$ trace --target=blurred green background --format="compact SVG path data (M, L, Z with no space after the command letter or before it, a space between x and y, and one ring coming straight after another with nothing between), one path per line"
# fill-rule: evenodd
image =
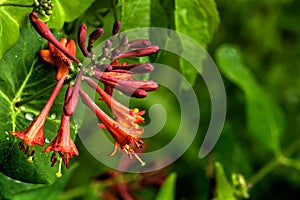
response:
M14 193L4 186L10 184L11 188L26 187L0 174L0 196L4 199L31 199L43 196L53 199L125 199L120 192L125 185L131 195L144 199L248 199L298 199L300 192L300 139L299 135L300 125L300 100L300 64L300 0L234 0L211 0L207 1L195 0L190 1L170 0L163 1L155 0L126 0L120 1L96 0L80 17L65 23L61 31L72 38L76 38L77 28L81 23L86 23L90 30L96 27L104 27L107 31L105 37L109 36L112 24L116 18L122 21L124 31L136 27L158 26L173 29L186 34L204 46L219 68L225 84L227 99L227 116L223 131L215 147L207 157L199 160L198 153L210 121L210 99L204 80L174 55L164 52L150 58L150 62L154 62L166 64L183 73L191 82L198 98L201 111L201 120L198 133L189 149L171 165L159 171L147 174L120 173L105 166L95 159L86 149L78 137L76 141L80 156L72 159L72 169L69 174L68 181L63 183L57 182L51 186L43 186ZM168 143L176 132L180 118L179 106L173 94L162 86L158 91L151 93L145 100L131 100L130 105L147 111L154 103L161 103L167 112L167 121L158 135L145 140L148 149L158 149ZM98 130L90 128L89 134L99 134ZM148 113L146 113L146 124L151 122ZM86 123L82 128L90 126Z

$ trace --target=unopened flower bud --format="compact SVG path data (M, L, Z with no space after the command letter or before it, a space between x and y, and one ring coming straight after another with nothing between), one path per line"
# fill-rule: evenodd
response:
M105 46L108 48L111 48L112 47L112 43L111 40L106 40Z
M124 36L120 42L120 46L123 46L127 44L128 42L128 37L126 36Z
M95 41L101 37L104 33L104 30L102 28L98 28L92 32L89 36L88 45L88 49L87 47L88 52L91 52L92 50L93 45Z
M87 57L89 54L86 49L86 38L87 28L85 24L82 24L79 28L77 38L78 36L78 44L80 48L80 49L85 57Z
M121 26L121 22L120 21L116 21L113 26L112 34L115 35L119 34Z
M68 50L61 45L54 36L48 27L43 21L39 20L36 12L31 12L29 16L30 20L32 24L35 29L40 35L51 43L64 54L70 59L74 61L79 64L80 62L76 57L71 54Z

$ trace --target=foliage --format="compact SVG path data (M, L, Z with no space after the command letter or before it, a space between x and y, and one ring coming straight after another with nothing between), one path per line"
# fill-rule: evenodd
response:
M47 41L41 38L28 22L28 15L34 8L34 1L0 0L0 141L0 199L32 199L36 198L59 199L91 199L108 198L112 193L117 198L124 198L121 187L126 185L129 195L145 199L295 199L299 196L300 178L299 129L300 86L299 75L300 29L298 25L300 2L295 0L281 0L267 1L249 0L232 2L228 0L168 0L164 1L154 0L91 0L77 1L53 0L53 14L49 16L48 26L56 30L58 39L63 34L69 38L75 38L80 24L85 23L90 27L102 27L108 31L116 19L122 22L122 31L143 27L160 27L172 29L187 35L206 48L215 61L224 79L227 97L227 116L224 128L217 144L209 156L200 160L197 155L210 119L210 107L209 94L203 81L187 61L162 51L156 56L151 56L148 61L166 64L181 72L191 83L198 98L201 111L201 120L198 134L193 143L185 154L170 166L156 173L132 174L119 172L109 169L92 157L80 139L75 140L81 156L72 159L72 169L63 169L63 177L59 179L55 177L56 167L50 167L50 154L44 153L36 154L34 162L28 162L27 158L19 148L20 140L10 135L9 131L25 129L46 102L55 83L55 74L53 66L44 62L38 55L38 50L46 48ZM159 103L168 111L168 119L159 134L145 141L151 150L158 149L168 143L174 136L180 116L176 99L163 87L142 101L132 100L133 105L138 105L146 110L146 126L152 116L148 112L152 104ZM51 110L45 127L46 141L52 141L59 126L59 117L62 110L64 94L60 93ZM19 107L15 104L27 98L34 99ZM78 126L72 123L72 137L75 138ZM192 50L189 55L202 59ZM150 38L157 37L150 32ZM90 127L90 123L81 128ZM104 38L111 34L106 32ZM182 45L180 40L178 44L178 48ZM168 35L164 40L168 43ZM36 147L41 152L42 148Z

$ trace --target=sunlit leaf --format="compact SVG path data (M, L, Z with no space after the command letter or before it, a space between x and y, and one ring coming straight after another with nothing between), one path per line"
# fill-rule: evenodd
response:
M47 23L50 28L61 29L63 26L64 22L70 22L77 18L86 11L87 8L96 0L82 0L78 1L58 0L53 0L54 7L53 8L53 14L51 17L50 21Z
M194 39L197 42L204 48L207 48L207 46L211 41L216 30L219 24L219 16L216 5L214 0L197 0L193 1L187 0L175 0L175 21L176 31L183 33ZM187 61L181 59L180 62L181 71L185 76L192 84L194 83L198 73ZM193 47L188 48L190 49L185 49L185 53L187 53L188 57L198 57L200 63L204 59L199 56L200 53L193 51Z
M13 46L17 41L20 35L20 33L19 29L25 25L25 24L28 19L28 15L32 8L13 6L11 5L14 4L31 5L33 1L31 0L17 1L19 0L0 0L0 54L0 60L6 51L13 47Z
M126 1L124 0L120 2L122 8L122 12L121 19L123 30L126 30L134 28L149 27L150 25L150 19L151 9L150 5L151 1L150 0L146 0L140 1L141 0L136 0Z

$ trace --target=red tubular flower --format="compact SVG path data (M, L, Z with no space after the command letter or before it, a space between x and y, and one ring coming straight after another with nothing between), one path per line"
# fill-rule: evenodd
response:
M38 19L38 14L35 12L31 12L29 16L31 22L36 31L44 38L50 42L54 46L59 50L68 58L79 64L80 62L77 58L62 45L59 43L50 30L44 22Z
M56 157L56 153L58 153L63 160L67 168L70 168L69 159L71 159L74 155L78 156L79 154L75 144L74 143L70 136L70 116L67 116L63 111L62 115L61 122L56 138L45 148L44 152L54 151L51 158L52 165L53 167L57 160ZM65 99L65 103L71 96L72 94L72 85L69 85L69 87L66 93Z
M78 102L78 96L83 73L83 69L81 68L77 76L77 78L75 83L74 90L70 96L65 100L64 111L65 114L69 116L73 114L76 109ZM68 86L72 88L72 85Z
M147 47L151 45L151 42L149 40L145 39L136 39L138 40L133 40L128 43L130 46L130 48L143 48Z
M140 161L142 166L146 164L138 157L138 156L135 152L132 147L132 144L141 149L144 143L144 142L138 138L134 135L132 133L129 129L127 129L121 124L115 121L98 107L86 93L82 90L80 90L80 95L82 99L82 100L97 116L101 121L103 125L100 125L101 128L105 127L110 133L114 139L115 141L115 147L114 151L110 154L111 156L115 154L117 148L119 148L124 151L128 154L131 159L133 154L139 161Z
M72 60L66 57L67 56L58 49L51 43L50 42L48 43L49 49L41 50L39 52L42 58L49 63L57 65L56 80L58 80L62 77L66 75L68 75L68 70L69 68L72 64ZM68 42L66 38L61 38L59 42L64 48L66 48L69 53L75 56L76 52L76 48L75 41L73 40L69 40Z
M122 53L121 53L115 57L113 58L115 59L127 57L141 57L150 55L156 53L159 49L159 47L155 45L151 45L153 46L150 46L143 48L136 49L128 52Z
M124 74L111 72L102 72L96 69L93 70L94 74L94 77L105 84L106 85L111 87L117 89L127 95L128 95L139 98L143 98L147 96L147 91L153 91L157 89L158 88L158 84L157 83L152 81L136 80L132 79L128 74Z
M13 135L23 140L23 144L24 143L29 146L33 146L36 144L42 146L44 145L44 130L43 132L44 124L45 122L48 114L57 95L62 87L64 82L67 77L68 76L63 76L58 82L47 102L40 113L35 119L29 126L29 127L24 130L21 131L9 132ZM24 145L20 145L20 149L21 147L24 151Z
M137 74L141 74L148 73L154 70L154 66L147 62L145 63L127 64L113 64L115 63L110 64L106 64L98 65L97 68L103 71L113 72L120 73Z

